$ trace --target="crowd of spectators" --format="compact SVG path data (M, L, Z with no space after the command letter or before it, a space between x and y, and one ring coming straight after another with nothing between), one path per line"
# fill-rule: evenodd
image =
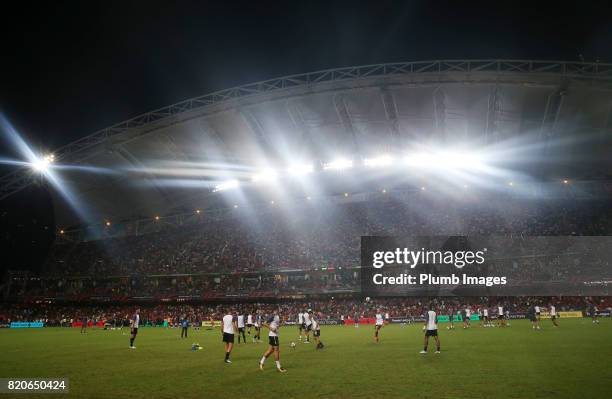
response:
M202 295L208 292L290 292L298 288L305 291L328 291L358 288L360 281L354 270L360 266L360 237L366 235L390 236L421 235L469 235L514 237L519 251L522 238L534 235L608 235L612 230L612 208L610 204L590 201L543 201L491 198L467 201L450 201L444 198L416 197L409 201L389 197L370 201L340 204L328 203L296 209L289 215L283 210L271 208L259 214L246 216L236 213L223 219L207 220L204 214L201 223L175 227L168 226L155 233L77 243L55 245L43 270L11 285L11 296L77 296L81 294L121 296L148 295ZM539 278L563 280L576 275L575 259L532 256L498 261L494 267L520 274L522 279L531 280ZM595 259L598 268L610 271L609 259ZM303 273L291 274L295 269Z

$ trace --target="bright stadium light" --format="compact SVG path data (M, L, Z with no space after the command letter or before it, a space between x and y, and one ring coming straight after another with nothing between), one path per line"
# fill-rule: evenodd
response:
M255 182L269 182L277 179L278 177L278 173L276 170L268 168L263 170L255 175L253 177L252 181Z
M55 158L53 154L49 154L41 158L39 158L35 160L31 163L32 168L37 171L43 173L47 171L49 167L55 160Z
M324 164L323 167L324 170L343 170L348 169L353 167L353 161L349 159L343 158L338 158L330 162Z
M425 153L416 153L406 156L404 160L406 164L412 167L419 168L427 168L432 167L436 165L436 157L431 154Z
M389 155L385 154L377 157L364 159L364 164L366 167L370 167L372 168L388 166L392 164L393 163L393 159L394 158Z
M312 164L311 164L305 163L307 164L292 164L288 169L288 171L289 175L294 176L301 176L309 174L313 172L314 168Z
M238 187L239 185L239 181L234 179L219 184L214 187L213 192L217 192L226 190Z
M441 152L437 157L439 162L444 166L455 169L463 169L474 170L478 169L482 167L482 163L480 159L477 155L469 153L457 152Z

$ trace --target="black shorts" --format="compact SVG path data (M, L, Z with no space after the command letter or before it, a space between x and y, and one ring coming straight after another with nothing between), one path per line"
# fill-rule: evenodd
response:
M540 312L536 312L536 316L540 317L538 316L540 316Z
M250 328L254 325L251 323L247 323L247 327Z
M504 317L504 315L498 315L498 319L503 319Z
M313 336L316 337L320 337L320 330L316 330L313 332Z
M277 336L269 336L269 345L271 346L278 347L279 345L279 337Z
M138 328L131 328L131 334L133 335L137 335L138 331Z
M556 315L551 315L551 319L555 320L557 317Z
M381 324L375 324L375 329L377 330L381 329L383 325Z
M226 333L224 331L223 336L223 342L228 343L234 343L234 334Z
M243 333L245 330L245 328L243 327L239 327L238 329L239 333Z
M312 324L307 325L305 326L305 330L308 332L312 330Z
M437 329L435 330L426 330L425 335L426 336L438 336L438 332Z

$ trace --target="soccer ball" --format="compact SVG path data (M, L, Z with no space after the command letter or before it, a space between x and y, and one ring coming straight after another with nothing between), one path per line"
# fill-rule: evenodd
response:
M370 297L366 297L365 300L366 302L370 302Z
M295 342L291 342L290 346L292 347L290 348L295 348L296 347L296 343Z

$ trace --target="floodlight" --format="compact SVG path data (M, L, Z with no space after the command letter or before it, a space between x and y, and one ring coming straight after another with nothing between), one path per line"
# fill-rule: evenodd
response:
M323 167L324 170L341 170L348 169L353 167L353 161L349 159L343 158L338 158L330 162L324 164Z
M239 186L239 181L234 179L219 184L214 187L213 192L223 191L228 189L235 188Z
M293 176L302 176L313 172L314 168L312 164L292 164L288 169L288 173Z
M278 172L273 169L267 168L269 169L265 169L253 176L253 182L260 182L271 181L275 180L278 176Z
M364 165L367 167L382 167L391 165L393 163L393 159L394 158L389 155L385 154L377 157L364 159Z
M41 158L38 158L31 163L32 168L37 171L40 172L44 172L49 168L50 164L54 162L55 158L53 154L49 154Z

